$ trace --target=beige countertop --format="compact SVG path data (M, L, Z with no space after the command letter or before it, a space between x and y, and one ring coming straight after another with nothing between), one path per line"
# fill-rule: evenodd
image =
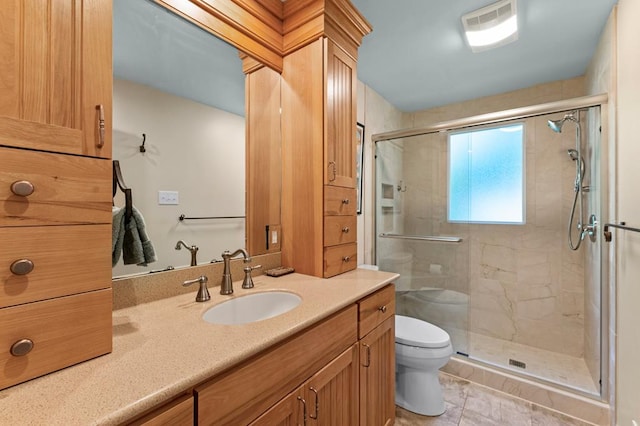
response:
M258 352L275 344L395 280L398 274L358 269L330 279L324 279L298 274L292 274L276 278L260 276L254 278L255 289L243 290L238 282L234 283L235 294L231 296L220 296L218 287L211 287L211 300L203 303L195 303L196 285L192 292L113 311L113 352L37 379L0 391L0 425L61 425L118 424L134 417L184 392ZM216 325L207 323L200 318L208 308L230 298L257 292L285 290L298 294L302 299L301 304L291 311L267 320L241 325Z

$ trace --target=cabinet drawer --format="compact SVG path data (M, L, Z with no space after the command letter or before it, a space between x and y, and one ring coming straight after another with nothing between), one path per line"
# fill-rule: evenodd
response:
M356 189L350 188L331 186L324 186L324 216L335 215L356 215Z
M359 311L359 338L363 337L384 321L395 314L395 286L392 284L383 288L363 299L358 303Z
M196 388L198 417L198 425L224 424L237 425L250 423L312 375L357 341L357 308L353 305L281 343L212 380L208 383Z
M356 269L357 263L357 244L351 243L324 248L324 277L327 278L352 270Z
M112 347L112 295L111 288L88 293L0 309L0 369L3 373L0 377L0 389L5 388L89 359L110 352ZM28 353L21 355L11 353L12 349L17 353L28 344L18 345L17 341L32 341L32 348Z
M109 252L112 234L110 225L97 225L75 226L6 227L0 229L0 274L0 307L3 307L111 287L111 268ZM24 270L20 271L21 266L32 268L26 275Z
M107 160L7 148L0 148L0 163L2 167L0 174L0 226L81 224L94 223L111 223L111 162ZM28 195L17 195L13 192L23 193L20 189L27 190L30 184L34 190ZM15 182L27 182L16 187Z
M356 242L356 233L357 231L356 216L324 216L324 246L332 246L340 244L351 243Z

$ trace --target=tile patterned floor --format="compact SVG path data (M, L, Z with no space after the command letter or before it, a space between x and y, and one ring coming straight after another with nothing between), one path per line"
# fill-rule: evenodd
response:
M489 388L460 379L442 372L440 376L446 407L446 411L443 415L436 417L421 416L396 406L396 426L522 426L592 426L592 424L579 420L494 390Z

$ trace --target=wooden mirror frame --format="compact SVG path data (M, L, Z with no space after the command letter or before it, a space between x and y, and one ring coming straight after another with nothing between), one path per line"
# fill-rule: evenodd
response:
M355 60L363 37L371 31L371 26L348 0L154 0L160 5L181 16L237 48L243 61L243 70L245 74L246 118L246 249L254 255L281 251L282 175L281 141L282 133L280 92L284 57L322 37L328 37Z

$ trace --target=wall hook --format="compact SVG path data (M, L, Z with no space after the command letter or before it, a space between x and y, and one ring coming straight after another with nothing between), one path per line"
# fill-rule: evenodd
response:
M403 181L402 181L401 179L399 185L397 185L397 191L402 192L406 192L407 188L405 183L405 185L403 185Z
M139 149L141 153L145 153L146 151L145 145L146 139L146 135L144 132L142 135L143 139L142 143L139 147Z

